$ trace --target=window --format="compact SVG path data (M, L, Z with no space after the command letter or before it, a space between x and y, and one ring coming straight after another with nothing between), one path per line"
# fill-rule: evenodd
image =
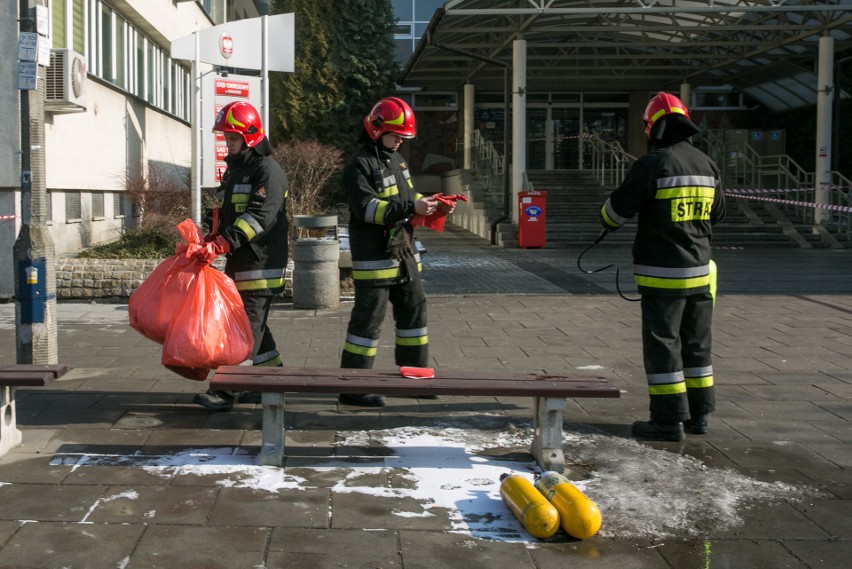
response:
M100 34L98 52L100 64L98 67L99 75L104 79L110 82L114 82L113 57L113 32L112 9L102 4L100 16Z
M82 217L81 192L77 191L67 191L65 194L65 207L66 221L80 221Z
M115 67L114 83L120 87L126 87L125 76L126 54L126 45L125 23L124 19L115 14L113 34L114 39L115 53L113 58Z
M163 98L161 105L164 109L171 112L174 110L173 99L173 88L171 71L174 64L170 59L163 58L162 73L162 88Z
M51 4L51 31L52 47L57 48L65 47L66 43L66 8L64 0L54 0Z
M414 51L417 43L422 36L437 9L443 5L446 0L392 0L392 7L396 23L394 30L394 37L396 44L395 59L402 67Z
M154 48L151 42L146 40L146 83L145 100L152 104L155 103L154 91L155 87L154 76L155 78L155 71Z
M415 0L415 19L418 21L423 21L427 22L430 21L436 11L444 4L445 0Z
M104 194L101 192L94 192L91 194L92 210L92 215L93 219L102 219L105 217L104 212Z
M83 0L72 0L72 48L80 54L86 54L85 45L85 26Z
M52 24L52 48L70 48L86 57L89 74L99 77L121 90L145 100L146 102L183 120L189 120L192 92L190 67L169 58L170 45L160 46L128 20L116 6L127 7L127 2L113 2L114 7L102 0L51 0L50 13ZM210 0L207 4L214 14L224 11L225 0Z
M122 192L113 192L113 218L119 218L124 217L125 203L125 194Z
M146 78L145 72L146 68L145 51L146 40L139 32L135 32L134 45L135 43L135 62L134 66L135 70L135 81L134 88L132 92L140 97L145 98Z
M53 213L52 200L53 196L51 192L47 191L45 195L45 202L46 210L45 215L47 221L53 221Z
M391 2L394 15L398 20L409 21L413 19L413 0L393 0Z

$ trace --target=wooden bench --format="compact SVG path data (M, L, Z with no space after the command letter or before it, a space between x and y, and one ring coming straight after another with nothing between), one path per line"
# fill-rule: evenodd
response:
M281 466L284 454L284 392L296 392L364 394L375 393L408 396L442 395L481 396L523 396L535 398L534 411L534 436L531 447L531 454L543 469L564 472L564 456L562 450L563 412L567 398L618 398L619 390L600 377L540 375L521 373L494 373L460 372L436 370L434 379L413 379L401 377L398 371L380 371L363 369L223 366L218 368L211 382L211 389L242 392L260 392L263 407L260 464Z
M5 455L8 451L21 443L23 436L16 423L15 390L18 387L28 387L45 386L69 371L69 367L65 365L13 364L15 365L0 365L0 456Z

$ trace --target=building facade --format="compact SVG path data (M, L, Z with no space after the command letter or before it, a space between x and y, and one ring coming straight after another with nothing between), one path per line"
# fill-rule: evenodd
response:
M261 15L267 3L246 0L36 0L29 3L44 6L49 17L51 62L45 83L45 178L47 193L47 222L57 257L74 253L87 246L115 240L124 229L135 226L135 212L127 195L127 186L149 177L168 178L188 186L192 156L190 123L192 83L190 62L173 60L170 56L171 41L217 24ZM14 291L12 250L21 225L21 165L19 92L16 88L17 61L13 58L0 59L0 75L6 79L0 94L0 110L4 117L14 117L0 142L0 268L0 299L13 297ZM17 53L20 0L3 0L0 4L0 46L8 53Z

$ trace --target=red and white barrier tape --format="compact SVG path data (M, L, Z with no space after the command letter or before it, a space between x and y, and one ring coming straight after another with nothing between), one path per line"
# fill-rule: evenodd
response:
M811 203L793 200L789 200L777 198L760 197L740 195L733 193L729 194L726 190L725 194L735 198L741 198L760 201L764 201L812 208L851 213L852 211L852 207L828 204Z
M17 216L15 215L0 215L0 221L17 218Z
M780 193L804 191L814 191L816 188L809 187L807 188L796 188L774 189L746 189L742 188L738 189L724 189L725 193L736 194L749 194L772 193ZM846 190L851 188L848 186L831 186L826 189L833 189Z

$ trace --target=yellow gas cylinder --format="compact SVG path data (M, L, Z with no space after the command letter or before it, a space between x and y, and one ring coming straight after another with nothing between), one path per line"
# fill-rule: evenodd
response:
M500 494L502 499L527 531L536 538L546 538L552 536L559 528L559 515L555 507L549 503L527 478L518 474L503 474L501 478Z
M564 476L556 472L548 471L542 473L536 480L534 486L558 511L563 530L572 537L579 539L586 539L596 534L601 526L601 514L596 504L589 499Z

